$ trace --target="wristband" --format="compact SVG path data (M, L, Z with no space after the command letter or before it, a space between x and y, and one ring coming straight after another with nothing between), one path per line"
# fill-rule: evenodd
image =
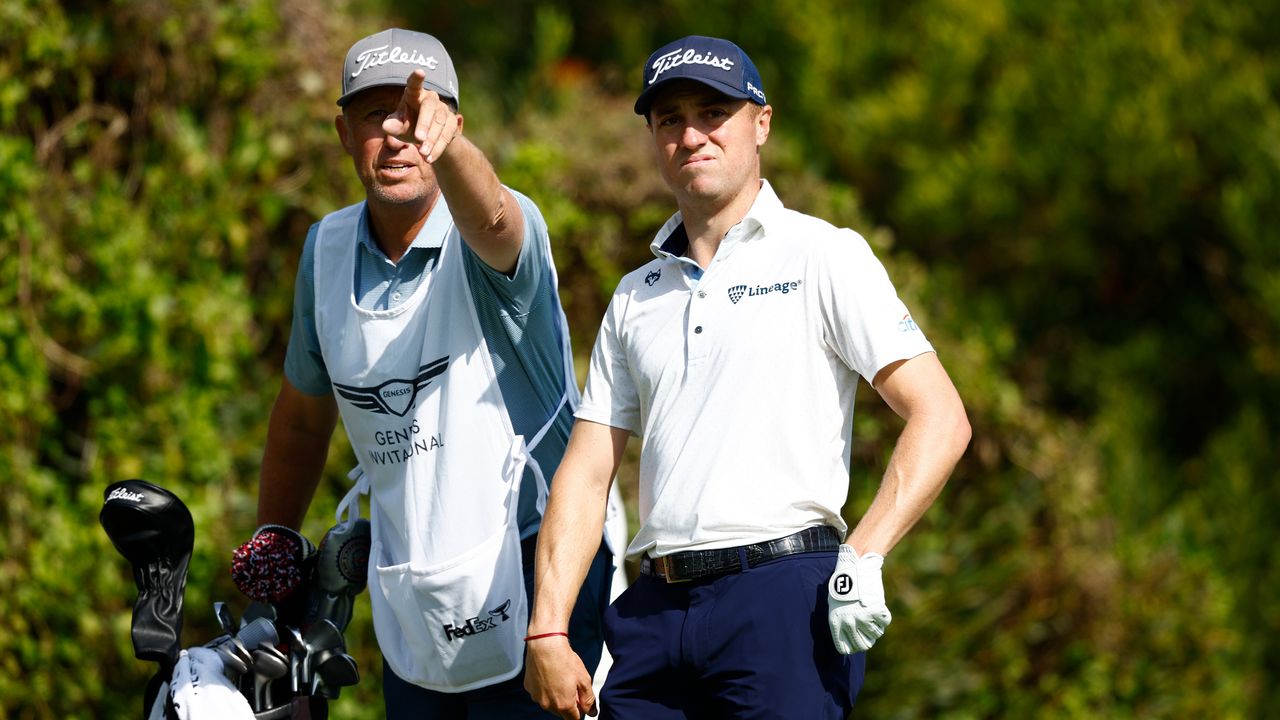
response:
M551 632L526 636L523 641L528 642L534 640L558 636L569 637L567 632Z

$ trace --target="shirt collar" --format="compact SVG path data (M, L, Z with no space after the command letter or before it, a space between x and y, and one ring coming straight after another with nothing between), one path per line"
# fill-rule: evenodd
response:
M442 247L446 237L453 225L451 214L444 196L440 194L422 227L410 245L410 250L421 248L433 249ZM385 254L373 238L367 204L361 214L357 233L360 243L375 257L387 258Z
M762 179L760 189L751 207L743 218L726 236L745 241L763 237L771 227L778 212L785 208L766 179ZM657 258L680 257L685 253L688 247L688 237L683 224L682 213L676 212L668 220L656 235L650 246L651 251Z

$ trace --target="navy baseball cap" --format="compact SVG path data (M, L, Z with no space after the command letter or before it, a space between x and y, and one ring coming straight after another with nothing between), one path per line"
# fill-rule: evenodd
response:
M745 52L735 44L727 40L702 36L689 36L663 46L650 55L643 69L643 89L634 106L635 114L646 116L659 88L670 81L684 79L700 82L730 97L749 100L763 106L767 102L758 70Z
M336 104L344 107L355 94L372 87L389 86L404 87L410 74L418 67L426 73L424 87L435 91L442 97L452 100L456 108L458 101L457 76L453 63L442 43L434 37L424 33L396 28L392 28L364 38L354 44L347 53L342 80L342 94Z

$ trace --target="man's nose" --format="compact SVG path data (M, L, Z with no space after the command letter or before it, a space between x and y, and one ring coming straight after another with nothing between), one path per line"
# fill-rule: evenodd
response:
M705 144L707 140L707 134L702 132L698 127L693 124L686 125L682 134L681 141L683 146L690 149L695 149Z

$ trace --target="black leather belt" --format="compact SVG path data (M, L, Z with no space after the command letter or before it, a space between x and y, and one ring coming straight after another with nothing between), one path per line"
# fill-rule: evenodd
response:
M708 550L680 552L658 558L642 557L640 573L663 579L670 584L712 576L741 572L743 568L741 551L745 551L746 567L753 567L770 560L798 553L837 550L841 541L839 532L832 526L815 526L782 538L743 546Z

